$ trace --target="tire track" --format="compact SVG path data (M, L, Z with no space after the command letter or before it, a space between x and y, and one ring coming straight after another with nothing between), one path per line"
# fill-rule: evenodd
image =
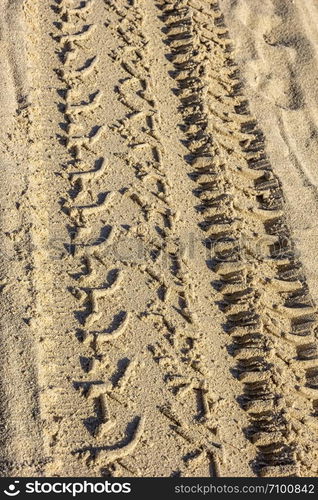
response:
M178 307L174 308L189 323L194 323L194 314L191 310L187 289L186 275L179 249L180 245L174 228L180 214L171 205L171 186L165 171L165 151L160 140L160 118L156 98L153 91L150 70L150 59L147 40L142 31L142 26L145 17L141 6L138 1L131 6L128 1L125 13L118 15L119 23L117 29L119 41L125 43L117 52L112 54L113 61L120 60L120 64L126 73L126 78L123 78L118 87L119 100L127 107L128 113L113 126L125 140L128 149L134 152L129 161L136 167L136 180L126 193L141 209L145 223L138 221L138 226L135 230L137 236L154 247L150 250L152 261L144 271L158 284L158 296L161 301L167 302L173 294L177 296ZM164 277L162 270L165 265L170 272L170 277Z
M103 308L100 304L104 298L109 299L116 292L121 276L117 269L108 269L108 284L104 285L95 284L101 280L96 268L101 257L95 247L82 242L93 227L99 214L104 214L112 208L116 194L112 192L98 194L98 199L88 204L86 200L92 197L91 189L96 181L103 176L108 164L104 157L96 158L95 149L105 130L105 124L94 124L88 132L79 133L79 129L85 129L81 121L89 114L94 121L94 113L102 104L102 91L94 88L86 99L82 97L83 91L87 92L87 79L98 71L98 54L87 58L82 66L75 68L79 60L82 41L88 41L95 28L95 24L85 24L77 30L78 25L88 22L88 16L94 7L95 1L82 2L76 7L71 7L72 3L63 0L58 3L57 11L61 20L58 24L60 32L56 39L60 46L59 55L63 68L57 70L59 77L65 86L64 101L60 108L65 120L65 136L61 138L70 155L67 169L76 168L77 172L65 173L70 183L69 199L71 204L63 203L62 210L68 214L71 224L71 241L69 252L77 265L84 262L87 272L82 274L75 271L73 275L76 281L80 281L81 286L71 287L71 292L85 308L84 317L80 310L77 315L82 326L77 333L79 341L85 344L87 355L79 359L86 378L78 382L74 381L74 388L80 391L87 404L87 418L83 420L84 427L94 439L91 446L80 450L73 450L93 473L103 474L104 468L122 459L134 451L143 432L144 418L138 418L130 442L123 444L119 443L108 448L104 446L104 438L117 425L111 414L109 399L112 394L112 389L100 379L95 380L95 375L101 373L99 367L105 358L105 342L113 342L126 331L130 315L127 311L116 313L109 327L104 330L99 329L98 324L103 316ZM98 242L98 247L109 242L109 234ZM95 167L91 168L86 154L93 158ZM118 386L121 393L125 387L123 383ZM73 22L77 17L80 22Z
M237 361L233 374L243 382L243 392L238 401L249 414L250 426L245 432L255 445L255 470L262 476L310 475L310 461L305 458L304 451L316 455L304 423L315 419L317 404L315 386L317 350L315 334L316 314L292 241L283 212L283 198L279 182L273 173L264 152L264 139L248 110L248 104L242 92L237 69L232 58L232 46L221 14L216 3L190 0L177 2L160 2L170 60L174 66L173 77L176 82L189 156L185 159L195 167L192 176L196 185L194 192L200 201L196 208L202 215L201 229L207 233L205 244L212 250L209 266L216 275L215 286L219 291L218 305L225 313L224 329L231 335L232 343L229 347ZM256 238L261 242L260 248L250 243Z
M218 443L208 449L205 441L209 442L217 433L217 426L209 421L210 409L206 376L208 371L205 365L203 350L200 341L196 314L193 308L195 297L192 290L187 261L177 230L179 214L173 205L173 188L167 172L167 154L161 140L162 126L150 69L151 57L148 40L143 26L147 21L147 5L143 2L127 2L122 10L118 11L115 2L106 1L109 11L116 14L115 20L109 21L115 25L118 39L117 50L110 53L114 64L119 64L124 71L125 77L121 78L117 87L118 99L127 109L127 113L111 127L122 136L129 152L128 165L135 169L135 179L131 188L125 193L140 207L140 217L132 230L149 248L149 256L142 268L144 274L149 276L157 290L157 299L145 315L146 322L155 322L159 325L164 340L158 340L155 344L149 345L149 349L159 366L164 381L173 395L179 395L177 405L173 398L167 406L182 415L183 397L188 391L193 392L197 400L198 412L193 411L192 438L184 440L188 448L183 458L183 468L179 469L179 474L193 474L199 465L206 460L210 465L210 473L214 476L220 474L219 465L222 461L222 445ZM171 422L163 406L159 411ZM190 425L180 417L184 428Z

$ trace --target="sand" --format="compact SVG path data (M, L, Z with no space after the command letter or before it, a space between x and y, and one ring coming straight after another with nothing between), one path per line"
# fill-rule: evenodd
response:
M1 0L0 9L1 77L0 81L1 209L0 297L1 303L1 475L6 476L200 477L317 476L318 367L316 302L318 298L317 216L316 127L317 78L316 57L318 12L314 0L181 0L177 1L123 0Z

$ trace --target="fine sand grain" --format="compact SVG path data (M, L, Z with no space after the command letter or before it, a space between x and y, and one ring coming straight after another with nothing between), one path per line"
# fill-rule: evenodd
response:
M1 468L2 476L270 476L318 476L318 360L317 339L318 259L317 86L318 8L312 0L0 0L0 130L1 180L0 231L1 371L0 394Z

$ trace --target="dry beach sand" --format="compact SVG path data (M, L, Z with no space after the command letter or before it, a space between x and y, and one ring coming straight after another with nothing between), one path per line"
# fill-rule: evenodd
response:
M1 182L0 227L1 375L0 392L1 474L5 476L247 476L318 476L318 353L317 349L318 199L317 187L318 9L315 0L0 0L0 112Z

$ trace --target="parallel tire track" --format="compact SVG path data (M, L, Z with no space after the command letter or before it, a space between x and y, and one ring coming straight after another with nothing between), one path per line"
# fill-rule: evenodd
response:
M238 70L232 58L232 45L217 3L193 0L160 2L161 14L169 53L168 57L174 67L172 75L176 83L183 120L183 129L189 154L186 159L193 167L194 192L199 201L196 208L202 215L201 228L207 235L204 243L211 251L210 267L216 274L217 303L225 314L224 330L229 333L231 340L230 348L236 360L234 374L242 383L243 392L237 399L250 416L250 427L244 431L256 446L254 468L262 476L299 475L310 464L302 462L303 450L310 450L309 435L303 441L300 429L306 418L314 418L317 411L317 345L315 333L317 323L316 314L300 264L297 258L284 213L284 203L280 184L272 170L264 149L264 137L250 114L247 101L242 93ZM294 399L295 413L290 408L290 398ZM253 244L255 240L260 242L260 248Z
M83 57L81 47L82 41L88 41L95 28L95 24L87 24L89 15L95 4L95 0L88 0L75 7L67 0L61 0L56 9L60 19L58 25L60 32L55 38L60 47L58 55L62 65L57 71L60 79L66 87L63 91L64 101L60 108L65 120L65 136L60 138L70 154L67 169L71 171L68 176L70 185L69 202L63 203L63 210L68 214L71 226L69 252L74 261L81 268L74 268L74 278L76 283L70 290L86 308L85 317L79 316L80 328L78 334L79 341L85 344L87 356L79 358L84 374L83 379L74 383L75 389L81 392L87 403L87 417L82 423L91 436L91 444L84 448L69 451L85 463L86 467L93 470L98 476L109 472L107 468L132 452L137 445L142 434L144 425L144 417L135 418L135 429L129 442L108 451L103 446L105 437L116 425L109 408L113 390L107 382L95 379L100 373L100 366L105 358L107 343L114 341L124 333L129 323L129 313L117 311L109 328L101 331L98 324L103 316L102 299L111 297L116 291L121 276L118 269L109 269L108 283L100 285L101 277L97 272L99 254L90 243L86 244L87 236L96 223L96 218L112 205L115 192L98 194L98 200L91 202L91 190L98 179L103 177L107 166L106 159L95 154L98 143L104 132L105 124L95 123L87 132L79 133L79 129L84 129L81 120L89 114L94 121L94 112L102 105L103 93L98 89L90 89L86 79L98 71L98 54L87 57L83 65L79 64L79 56ZM97 243L108 243L109 234ZM83 263L87 273L81 274ZM89 167L90 160L94 166Z

